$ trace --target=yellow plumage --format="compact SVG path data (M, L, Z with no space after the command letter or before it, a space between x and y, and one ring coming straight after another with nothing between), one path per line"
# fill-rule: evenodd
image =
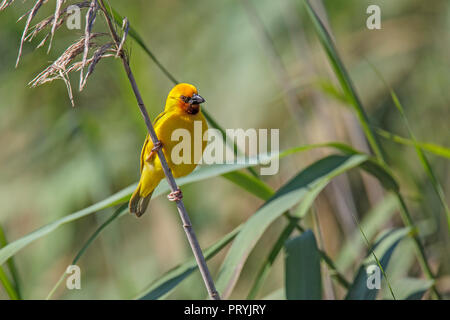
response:
M153 125L158 138L162 143L162 150L175 178L187 175L193 171L197 165L206 146L207 142L203 140L203 135L208 128L207 123L201 111L200 104L205 100L199 96L197 90L193 85L183 83L175 86L169 93L164 111L156 117ZM151 138L147 134L141 153L140 161L141 175L139 183L130 200L129 205L130 212L140 217L145 211L154 190L160 182L165 177L161 163L155 151L152 151L153 145ZM191 161L188 163L175 164L172 160L172 150L181 141L172 141L172 135L173 131L180 128L185 129L190 133L190 139ZM196 120L201 123L201 135L193 133ZM201 145L201 152L199 155L194 152L196 145Z

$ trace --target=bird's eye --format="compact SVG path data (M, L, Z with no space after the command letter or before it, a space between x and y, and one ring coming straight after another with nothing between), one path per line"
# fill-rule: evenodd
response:
M183 102L188 103L190 98L183 95L181 95L180 98Z

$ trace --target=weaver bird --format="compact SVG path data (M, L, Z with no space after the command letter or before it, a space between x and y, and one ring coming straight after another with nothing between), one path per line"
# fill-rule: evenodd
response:
M157 154L157 150L162 147L164 155L175 178L187 175L193 171L196 167L206 146L206 141L203 140L203 136L208 127L199 105L206 101L199 95L195 86L186 83L182 83L175 86L170 92L167 98L164 111L157 116L153 124L156 134L161 144L155 147L148 133L141 152L140 161L140 169L141 175L139 183L129 202L129 211L139 217L145 212L154 190L160 182L165 176L160 160ZM174 164L171 157L172 150L179 141L172 141L172 132L178 128L186 129L190 134L191 151L193 151L196 145L201 144L201 153L199 157L195 152L191 152L190 160L179 164ZM194 122L200 121L202 130L201 135L194 136ZM170 195L169 200L176 200L181 194L180 190Z

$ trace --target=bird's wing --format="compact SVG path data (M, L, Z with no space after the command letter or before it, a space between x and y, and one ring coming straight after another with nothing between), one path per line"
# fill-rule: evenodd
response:
M146 150L153 148L153 143L149 135L148 133L141 151L140 162L140 170L142 174L142 172L146 156L146 154L145 156ZM155 127L159 119L160 120L165 114L165 112L163 111L156 117L153 123L153 127Z

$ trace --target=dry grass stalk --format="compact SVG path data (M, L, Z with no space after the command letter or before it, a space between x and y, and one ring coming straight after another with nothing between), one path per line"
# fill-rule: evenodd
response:
M53 18L53 22L52 26L50 39L49 46L47 52L47 53L50 51L52 43L53 38L57 27L57 23L59 19L59 17L61 13L61 7L65 0L57 0L56 3L55 12Z
M16 67L18 66L20 59L20 58L22 54L23 44L25 40L26 34L27 32L32 19L33 19L42 5L47 0L36 0L35 4L31 10L29 11L26 23L23 32L20 43L19 51L18 56L16 62Z
M54 33L65 21L68 16L68 10L69 6L61 10L60 11L58 16L55 20L56 14L50 16L36 24L31 28L29 34L25 37L25 41L31 42L38 33L51 24L52 24L52 29ZM80 9L83 8L89 7L90 1L85 1L72 5L78 6ZM43 39L41 43L37 47L37 48L41 47L45 42L51 35L52 31L49 31Z
M114 56L111 54L106 56L106 52L113 46L113 43L106 43L100 47L96 50L91 58L81 62L74 65L74 70L78 71L79 69L81 73L81 71L86 66L84 65L89 65L88 71L83 79L81 84L80 91L85 87L87 80L87 79L93 72L98 62L103 58L109 56ZM68 72L72 71L69 68Z
M1 4L0 5L0 11L4 10L5 9L15 1L13 0L3 0Z
M68 77L69 72L79 70L87 64L91 64L94 63L94 67L91 67L86 78L92 73L95 66L105 55L106 51L111 47L110 43L102 46L96 51L91 59L88 59L81 64L76 64L70 65L78 55L84 52L86 42L84 36L82 38L67 48L62 55L49 66L36 76L29 84L33 87L35 87L54 80L59 79L63 80L66 84L72 105L74 104L71 86ZM91 33L88 43L88 49L94 47L98 47L97 43L90 41L95 38L106 35L103 33Z
M95 21L96 15L98 9L98 5L97 0L91 0L91 2L88 10L86 14L85 37L84 35L85 42L82 61L82 67L80 71L80 77L79 90L81 91L83 88L84 78L83 73L84 75L84 70L88 56L90 36L91 34L93 25Z
M123 50L123 46L126 40L128 34L129 28L129 23L127 18L126 17L123 19L122 28L124 31L123 35L118 48L117 50L116 57L118 57L120 52L124 51Z

